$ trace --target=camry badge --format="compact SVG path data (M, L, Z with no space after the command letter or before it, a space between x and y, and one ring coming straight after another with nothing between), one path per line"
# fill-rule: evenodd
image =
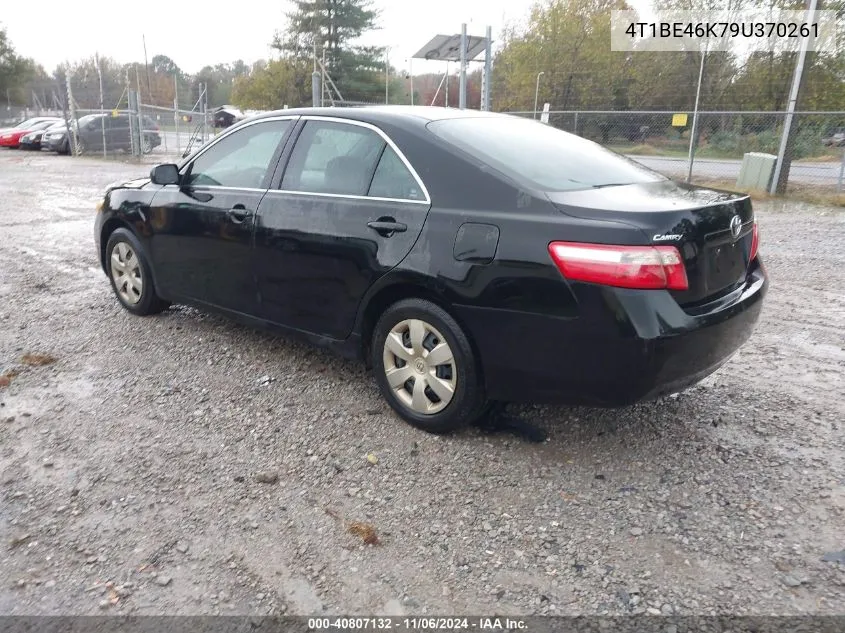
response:
M742 228L742 221L739 215L735 215L730 222L730 229L732 237L736 240L739 236Z

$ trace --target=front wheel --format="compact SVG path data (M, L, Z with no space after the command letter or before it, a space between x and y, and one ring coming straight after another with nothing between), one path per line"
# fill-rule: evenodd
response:
M130 231L124 228L118 228L110 235L106 248L106 266L114 293L124 308L136 315L143 316L159 313L171 305L156 294L149 264L139 241Z
M374 329L371 348L372 364L381 393L396 412L410 424L428 432L441 433L454 431L473 422L484 411L485 399L484 387L476 358L468 337L449 313L430 301L419 299L406 299L391 305L380 317Z

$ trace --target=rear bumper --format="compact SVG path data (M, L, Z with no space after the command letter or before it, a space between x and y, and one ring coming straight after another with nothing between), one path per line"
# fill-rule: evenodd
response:
M470 332L481 357L488 395L492 399L516 402L579 404L599 406L624 406L679 391L699 381L723 365L750 336L759 317L768 282L763 267L757 264L741 288L711 304L697 308L695 314L684 311L666 291L640 291L584 285L577 289L580 316L571 319L486 308L458 307L458 316Z

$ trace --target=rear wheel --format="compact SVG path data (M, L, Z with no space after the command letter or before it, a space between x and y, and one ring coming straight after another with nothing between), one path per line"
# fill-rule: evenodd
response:
M484 388L476 358L467 336L449 313L433 303L422 299L406 299L393 304L382 314L375 327L372 340L372 364L380 390L392 408L410 424L429 432L441 433L454 431L474 421L484 409L485 401Z
M110 235L106 249L106 266L114 293L124 308L136 315L143 316L159 313L171 305L156 294L148 261L140 243L128 229L119 228Z
M150 136L144 135L142 139L142 151L145 155L151 152L153 148L152 143Z

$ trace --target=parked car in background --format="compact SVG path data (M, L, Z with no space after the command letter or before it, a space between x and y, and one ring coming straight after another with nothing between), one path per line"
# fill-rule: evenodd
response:
M31 150L40 150L42 146L42 142L44 135L48 134L51 130L60 130L65 128L65 122L58 118L57 121L52 124L48 127L40 130L31 131L20 138L20 149Z
M227 128L245 118L244 113L239 109L233 106L225 105L215 109L213 113L213 126L218 129L223 128Z
M845 146L845 128L841 128L836 130L832 136L822 139L823 145L827 146L840 147Z
M454 430L484 414L488 402L543 402L622 406L683 390L719 368L750 336L760 313L768 281L758 253L757 225L749 196L675 182L593 142L534 121L500 114L443 108L389 106L372 108L283 110L252 118L228 129L182 163L156 166L148 177L108 188L95 219L96 252L119 303L135 315L151 315L176 302L218 312L251 324L297 334L369 363L384 399L409 423L434 433Z
M22 137L31 132L45 129L61 120L54 117L36 117L22 122L14 127L0 130L0 147L18 148Z
M79 119L77 130L80 153L94 153L103 151L104 136L106 152L131 151L130 115L121 113L115 116L110 114L95 114L87 115ZM141 137L141 149L143 153L149 153L162 142L158 125L151 117L144 116ZM63 127L45 135L42 144L47 149L63 154L70 154L70 144L67 129Z

